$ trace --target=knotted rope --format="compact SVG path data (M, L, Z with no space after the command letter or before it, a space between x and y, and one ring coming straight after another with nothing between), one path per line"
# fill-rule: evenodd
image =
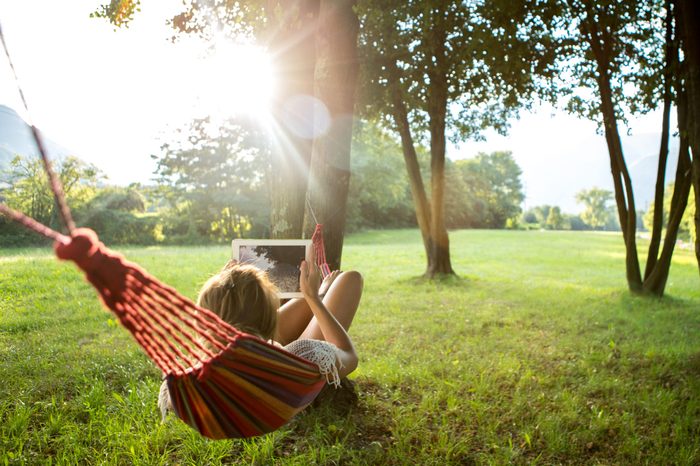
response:
M75 229L71 237L63 235L21 213L0 203L0 212L27 228L48 238L55 240L54 249L58 258L75 262L98 292L102 301L117 317L122 325L129 330L148 355L163 372L173 374L183 374L189 368L203 363L225 348L227 344L242 333L208 310L198 306L172 288L161 283L136 264L128 261L121 255L108 249L98 239L94 231L82 228Z
M53 170L42 138L38 129L31 121L30 112L13 63L10 56L1 25L0 26L0 40L13 75L22 103L27 115L28 123L41 158L44 169L46 174L57 205L59 208L59 213L69 233L72 233L75 228L75 224L65 198L61 182ZM4 204L0 204L0 211L13 218L7 207L3 208Z
M322 224L319 223L311 204L308 194L307 193L306 204L308 209L314 220L316 226L312 235L312 245L314 249L317 264L319 267L324 278L331 274L331 270L326 260L324 238Z

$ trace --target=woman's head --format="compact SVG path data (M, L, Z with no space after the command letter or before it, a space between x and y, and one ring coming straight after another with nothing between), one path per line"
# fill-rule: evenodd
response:
M199 305L210 310L216 314L223 320L242 331L256 335L264 339L269 339L273 337L275 331L279 301L276 288L264 272L250 265L227 264L225 268L208 280L200 291L198 299Z

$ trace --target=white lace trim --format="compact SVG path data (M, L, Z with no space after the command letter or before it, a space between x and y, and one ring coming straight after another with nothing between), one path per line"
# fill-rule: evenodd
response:
M316 364L319 368L320 373L325 376L328 383L335 386L336 388L340 386L340 377L338 372L343 366L338 354L339 350L336 346L331 343L325 341L310 339L295 340L284 347L287 351Z
M167 381L164 380L161 385L158 400L158 406L161 412L162 417L161 422L165 422L166 416L169 410L173 410L172 406L168 388Z

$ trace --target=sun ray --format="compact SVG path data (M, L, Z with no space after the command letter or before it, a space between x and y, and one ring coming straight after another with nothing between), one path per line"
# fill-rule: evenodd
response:
M198 106L211 116L226 117L237 115L257 116L261 117L270 111L270 104L275 88L274 78L269 57L263 48L254 45L238 44L223 39L214 41L207 54L194 65L201 84L198 94Z

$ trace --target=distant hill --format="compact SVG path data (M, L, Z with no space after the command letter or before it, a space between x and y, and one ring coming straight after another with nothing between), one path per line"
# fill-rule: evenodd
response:
M22 155L28 157L38 157L39 153L32 135L30 127L19 115L15 110L4 105L0 105L0 172L6 170L11 160L17 155ZM71 153L68 150L50 140L45 138L45 143L52 159L60 159L65 157Z
M658 165L659 135L646 133L633 136L623 136L623 145L634 190L635 203L638 210L647 210L649 205L653 203ZM666 170L665 186L674 181L678 158L679 142L678 138L671 138ZM610 185L612 189L612 180Z
M8 107L0 105L0 171L6 169L10 162L17 154L28 155L37 155L36 147L32 140L30 128L18 114L12 109Z

